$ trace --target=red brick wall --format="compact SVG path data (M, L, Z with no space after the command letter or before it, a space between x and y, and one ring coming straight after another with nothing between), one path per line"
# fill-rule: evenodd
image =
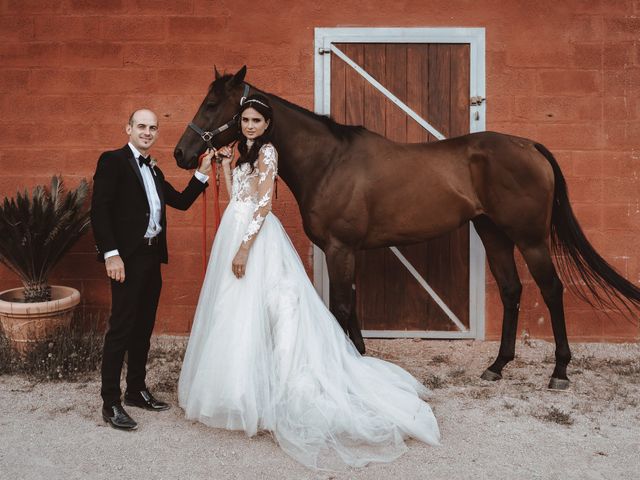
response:
M0 195L12 195L16 189L47 181L53 173L63 173L69 185L92 175L99 152L125 144L124 124L131 110L145 105L155 110L161 118L161 136L154 153L175 186L185 185L189 175L176 168L170 153L209 85L214 62L221 70L233 71L247 63L249 82L309 108L313 108L313 27L352 26L383 27L486 27L487 46L487 128L527 136L543 143L555 153L567 178L575 211L589 238L604 257L637 285L640 281L640 179L640 46L640 1L519 1L405 0L400 8L385 1L278 1L255 4L226 0L158 0L151 2L120 0L0 0ZM164 270L165 285L158 319L157 332L187 333L199 291L201 204L189 211L169 213L171 262ZM104 311L110 302L103 267L94 260L93 241L89 233L55 271L53 280L80 288L86 309ZM638 326L614 316L610 319L567 295L567 319L572 339L638 340ZM547 311L525 268L521 268L525 285L519 329L539 338L551 336ZM309 270L311 265L309 244L302 232L295 202L282 183L276 208ZM487 278L487 338L496 338L500 332L501 309L493 279ZM15 276L0 267L0 289L18 286Z

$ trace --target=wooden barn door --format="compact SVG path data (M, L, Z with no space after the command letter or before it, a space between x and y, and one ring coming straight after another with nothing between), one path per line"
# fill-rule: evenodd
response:
M470 133L470 45L465 43L361 43L350 41L331 43L330 57L325 60L330 62L330 114L337 122L363 126L396 142L428 142ZM468 224L453 232L420 244L363 251L358 254L356 265L356 282L357 314L365 336L403 336L402 332L424 332L423 336L454 338L479 337L470 322L470 228Z

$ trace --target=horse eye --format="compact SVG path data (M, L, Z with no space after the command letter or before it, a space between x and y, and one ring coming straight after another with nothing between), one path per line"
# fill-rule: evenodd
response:
M214 100L207 102L206 107L208 109L216 108L215 107L218 102Z

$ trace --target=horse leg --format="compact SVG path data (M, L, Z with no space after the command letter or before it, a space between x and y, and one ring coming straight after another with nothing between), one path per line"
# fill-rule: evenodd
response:
M566 373L567 367L571 359L571 355L567 336L563 305L563 285L552 261L548 247L545 242L536 245L523 247L518 246L536 283L539 287L544 300L549 310L556 348L555 354L556 364L549 385L550 389L566 389L570 384Z
M355 284L352 284L351 293L351 311L348 322L349 335L360 354L365 354L365 346L356 313L356 291Z
M355 280L355 252L343 245L330 245L325 251L328 271L330 282L330 310L336 318L343 329L349 336L357 350L363 355L365 351L365 347L355 314L355 295L352 287Z
M495 361L483 372L481 379L494 381L502 378L502 370L506 364L514 359L519 308L522 289L514 258L514 243L495 224L485 217L474 220L474 224L485 248L490 269L498 285L503 308L502 336L499 352Z

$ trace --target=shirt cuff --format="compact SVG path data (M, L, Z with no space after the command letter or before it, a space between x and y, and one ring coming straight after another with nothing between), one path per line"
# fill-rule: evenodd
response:
M209 176L202 173L197 170L194 173L194 175L199 181L203 183L207 183Z
M104 253L104 258L105 260L111 257L115 256L119 256L119 253L117 249L116 249Z

